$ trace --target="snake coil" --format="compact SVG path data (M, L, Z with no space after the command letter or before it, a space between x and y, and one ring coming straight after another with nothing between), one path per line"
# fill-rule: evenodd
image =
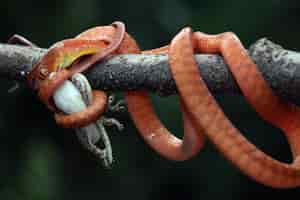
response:
M194 32L189 28L185 28L174 37L170 45L151 50L141 51L135 41L125 30L124 25L120 22L116 22L111 26L95 27L84 32L75 38L63 41L54 45L38 64L28 77L30 84L35 86L42 101L51 109L56 112L56 121L65 127L80 127L92 122L103 113L106 102L106 96L102 91L94 92L94 102L87 110L67 116L58 112L51 100L52 93L61 83L77 72L85 71L93 64L111 55L120 54L136 54L140 53L149 54L165 53L169 55L170 68L179 92L181 109L183 114L184 136L182 140L176 137L165 128L156 115L147 92L137 91L126 91L125 94L130 114L140 134L151 147L164 157L174 160L186 160L195 155L204 145L206 137L214 143L224 156L240 169L244 173L260 183L277 188L286 188L300 186L300 109L294 105L284 101L275 95L258 70L255 64L248 55L242 44L235 34L229 32L216 35L210 35L199 32ZM275 160L258 149L241 134L227 118L209 91L200 75L194 59L194 52L209 53L220 53L224 58L244 95L250 103L264 120L283 130L291 147L294 159L293 164L286 164ZM67 69L58 66L60 53L65 51L65 56L73 53L78 56L70 62ZM78 58L93 52L92 56L78 60ZM97 50L90 51L93 44ZM56 72L54 76L50 76L51 72Z

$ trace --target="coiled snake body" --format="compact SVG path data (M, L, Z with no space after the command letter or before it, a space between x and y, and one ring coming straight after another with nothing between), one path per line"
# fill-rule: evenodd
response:
M51 109L56 112L56 119L59 124L68 127L79 127L95 121L103 112L106 102L106 95L99 91L94 91L94 103L84 111L67 116L57 110L51 99L54 90L74 73L84 71L96 62L106 57L118 54L152 54L165 53L169 55L170 68L178 89L184 125L184 138L180 140L169 132L159 120L154 111L147 93L139 91L129 91L125 93L129 111L138 130L148 144L161 155L171 160L183 160L191 158L202 148L206 137L211 140L224 155L228 159L243 172L260 183L273 187L282 188L295 187L300 185L300 112L298 107L283 101L275 95L264 80L239 40L233 33L225 33L217 35L209 35L199 32L193 33L190 28L184 28L172 41L170 45L156 49L141 52L137 44L131 36L125 32L125 26L120 22L116 22L111 26L106 26L89 29L73 39L65 40L54 45L36 66L28 78L31 85L38 90L39 97ZM232 124L227 118L210 93L200 75L193 56L194 52L205 53L220 53L224 58L246 98L263 119L284 131L293 152L294 162L290 164L285 164L273 159L259 150L244 137ZM52 72L56 72L53 76Z

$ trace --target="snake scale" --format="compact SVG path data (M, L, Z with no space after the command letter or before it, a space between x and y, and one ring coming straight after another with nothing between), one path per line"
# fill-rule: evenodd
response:
M180 104L183 115L184 131L183 139L179 139L166 129L155 113L148 95L145 91L125 91L125 96L130 114L140 134L151 147L161 155L172 160L186 160L197 154L203 148L206 137L218 148L221 153L245 174L262 184L277 188L287 188L300 186L300 109L294 105L284 101L275 95L265 81L235 33L228 32L216 35L210 35L200 32L193 32L191 28L184 28L174 37L169 45L156 49L141 51L137 43L125 30L125 25L121 22L116 22L109 26L101 26L89 29L74 38L61 41L53 45L28 76L29 84L37 91L40 98L49 108L55 112L55 120L64 127L80 127L95 121L104 111L106 104L106 94L102 91L94 91L94 99L92 104L84 111L69 115L64 114L57 110L51 98L55 89L63 82L68 79L75 73L85 71L96 62L108 57L119 54L156 54L165 53L169 55L170 68L177 87L180 99ZM252 144L236 129L223 112L209 91L198 70L194 57L195 52L221 54L228 65L244 96L263 119L282 130L291 146L294 160L291 164L282 163L265 154Z

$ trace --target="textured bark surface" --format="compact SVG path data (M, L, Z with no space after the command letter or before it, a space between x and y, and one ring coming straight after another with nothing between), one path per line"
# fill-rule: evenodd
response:
M167 55L123 55L116 56L95 65L87 74L88 78L94 88L116 91L133 90L146 90L158 93L160 95L164 96L176 93L176 89L174 81L171 76L169 68ZM300 93L296 92L300 90L300 53L283 49L282 47L273 43L267 39L263 38L254 43L249 49L249 54L258 66L264 77L277 94L288 100L300 105ZM31 70L33 66L42 56L47 49L33 48L4 44L0 44L0 76L25 83L27 73ZM226 65L221 57L217 55L196 55L197 62L202 75L210 90L214 92L221 93L227 92L234 93L241 93Z

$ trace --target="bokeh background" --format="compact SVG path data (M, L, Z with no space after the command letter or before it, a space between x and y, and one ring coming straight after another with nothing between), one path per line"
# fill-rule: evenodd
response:
M278 190L269 188L254 182L242 174L218 153L210 143L193 159L183 162L173 162L161 158L147 146L138 134L127 113L117 116L126 126L126 130L120 134L113 129L109 130L114 152L115 162L112 170L106 170L87 152L81 147L73 131L64 129L56 125L50 113L36 98L32 92L22 87L14 93L6 92L15 83L1 77L0 92L1 97L0 112L0 199L44 200L91 199L137 199L141 200L152 199L256 199L265 196L269 198L277 197L289 199L300 194L300 189ZM300 18L300 1L266 0L241 1L237 0L194 0L188 1L172 0L157 0L149 1L133 0L129 1L115 0L108 1L96 0L55 0L47 1L29 0L25 1L13 0L3 0L0 4L0 41L4 42L14 33L20 33L43 47L47 47L56 41L73 36L90 27L107 24L117 20L125 21L128 32L133 35L143 48L153 48L166 44L182 27L189 25L195 30L211 33L217 33L231 30L236 33L247 47L261 37L266 37L285 47L296 51L300 49L300 27L298 23ZM248 139L254 143L265 152L282 161L292 161L288 145L281 132L262 121L241 96L225 94L216 94L218 100L230 118ZM158 114L169 129L181 136L182 129L181 120L177 97L160 98L153 94L153 100Z

